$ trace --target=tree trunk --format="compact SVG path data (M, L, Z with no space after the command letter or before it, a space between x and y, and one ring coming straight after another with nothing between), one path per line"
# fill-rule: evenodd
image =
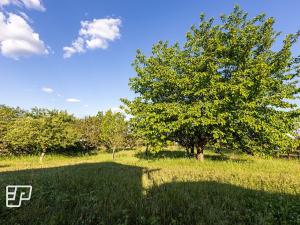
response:
M41 164L42 162L44 157L46 153L46 152L47 151L43 150L40 156L39 161Z
M196 158L197 160L204 161L204 152L203 147L197 147L197 151Z
M146 156L148 156L148 152L149 144L147 144L146 147L145 152Z
M188 158L190 155L189 149L190 148L186 147L186 154Z
M206 145L208 142L209 141L205 138L201 138L201 136L196 143L196 147L197 151L196 158L197 160L204 161L204 149Z
M194 154L194 146L192 146L191 149L191 155L193 158Z
M115 158L115 147L113 147L113 152L112 157L113 155L113 161Z

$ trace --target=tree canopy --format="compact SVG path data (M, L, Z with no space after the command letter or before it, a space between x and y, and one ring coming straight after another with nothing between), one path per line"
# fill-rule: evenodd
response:
M128 131L127 126L127 122L125 121L125 117L119 112L114 113L110 110L104 114L102 121L102 125L100 129L101 137L101 141L106 148L109 149L114 149L124 147L126 142L126 138Z
M52 110L37 108L27 111L17 108L13 108L5 106L0 106L0 155L11 154L41 154L41 160L46 152L63 152L67 153L82 152L87 152L93 150L98 150L103 147L106 149L125 148L127 145L127 138L129 134L128 125L124 116L120 112L115 113L111 111L104 112L100 112L95 116L90 116L83 118L77 118L65 111Z
M138 49L133 65L137 75L130 79L130 87L138 96L131 101L123 99L128 113L132 115L131 123L138 134L143 137L153 146L161 146L165 141L170 140L176 141L188 149L197 149L197 157L203 158L203 150L206 146L211 145L219 148L223 147L234 150L238 149L251 154L259 153L270 154L276 151L286 151L292 143L291 139L287 134L293 133L294 125L294 119L299 116L299 111L296 106L291 100L298 98L299 90L297 83L299 76L299 58L293 57L291 49L299 37L299 33L286 35L283 42L281 49L277 50L273 47L280 34L274 30L275 18L269 18L262 14L250 19L248 14L236 6L231 14L221 16L220 24L216 24L213 18L206 20L204 15L200 15L200 25L192 27L187 34L185 43L181 46L177 43L173 45L161 41L153 46L151 56L146 56Z
M75 118L67 113L54 110L34 109L29 113L24 116L18 118L10 125L10 129L6 133L4 137L4 141L9 144L13 151L29 151L29 153L36 152L34 151L45 153L50 150L67 148L67 147L75 145L76 141L78 140L79 134L74 128L73 123L74 125Z

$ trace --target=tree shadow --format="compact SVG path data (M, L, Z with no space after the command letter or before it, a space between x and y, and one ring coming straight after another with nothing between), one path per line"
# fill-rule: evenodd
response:
M98 150L90 150L88 151L63 151L58 153L56 152L51 152L48 154L60 155L69 157L73 157L88 156L96 155L98 154ZM46 156L47 158L47 153Z
M300 220L300 196L277 193L270 193L262 191L252 190L229 184L227 184L211 181L213 182L176 182L164 184L151 189L148 194L148 198L159 208L158 211L162 212L159 218L160 220L158 224L169 224L173 221L176 221L176 224L262 224L260 225L269 224L299 224ZM149 212L153 212L152 208Z
M136 157L140 159L149 160L168 159L174 159L187 158L194 159L195 157L188 155L187 155L185 151L175 150L169 151L171 150L163 150L156 153L150 153L146 154L145 152L139 152L135 154ZM214 155L210 154L205 154L205 158L206 160L217 161L228 161L240 163L247 162L251 162L251 160L239 158L233 158L223 154Z
M135 154L136 157L140 159L153 160L163 158L168 158L172 159L181 158L188 158L188 157L184 151L178 151L162 150L156 153L151 153L139 152Z
M195 182L172 182L159 185L154 184L151 188L145 189L143 183L144 179L153 179L157 170L111 162L102 163L87 163L61 167L4 172L0 173L0 225L13 224L59 224L63 225L70 224L128 224L132 225L145 224L163 225L176 224L180 225L191 224L216 224L220 225L231 224L300 224L300 196L252 190L230 184L203 181ZM5 186L12 184L29 184L33 186L32 200L23 203L22 207L17 209L9 209L5 207Z
M138 212L141 205L142 194L143 190L141 181L144 169L139 167L123 165L111 162L103 163L88 163L51 168L4 172L0 173L0 224L84 224L99 224L101 220L105 224L110 224L110 221L117 224L126 219L127 213L132 210L131 217L137 216L134 211ZM22 207L9 209L5 207L5 185L33 185L32 198L29 202L24 202Z
M62 155L70 157L75 157L87 155L96 155L98 151L96 148L89 147L85 148L81 146L78 144L77 146L73 146L64 148L59 147L49 151L48 154L53 154Z
M243 159L239 157L235 158L231 157L227 155L223 155L220 154L216 155L205 155L205 158L212 161L229 161L239 163L248 163L253 161L249 159Z
M2 164L1 166L0 164L0 168L5 168L11 166L8 164Z

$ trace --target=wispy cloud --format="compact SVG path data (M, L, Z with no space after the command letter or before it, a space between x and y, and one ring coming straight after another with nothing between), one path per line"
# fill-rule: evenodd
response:
M24 7L28 9L32 9L41 11L45 11L46 10L41 1L39 0L0 0L0 5L1 7L10 5L12 4L20 7Z
M104 19L95 19L91 21L81 21L81 28L79 32L79 36L76 40L72 42L71 46L67 46L63 48L64 53L63 58L70 58L73 54L86 52L87 49L104 49L108 48L109 43L115 40L120 38L120 30L121 20L113 18L106 18Z
M79 37L74 41L73 41L70 47L67 46L63 48L64 53L63 57L66 58L70 58L73 54L78 53L82 53L86 51L84 45L84 39L80 37Z
M50 94L51 93L52 93L55 91L51 88L47 87L43 87L42 90L43 91Z
M81 101L79 99L73 98L67 98L66 101L70 103L78 103Z

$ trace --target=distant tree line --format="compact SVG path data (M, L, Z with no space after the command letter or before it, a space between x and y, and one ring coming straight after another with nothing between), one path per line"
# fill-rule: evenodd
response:
M48 152L60 152L71 153L81 151L86 152L97 149L115 150L121 148L128 148L134 146L134 140L124 115L119 112L108 111L104 113L100 112L95 116L89 116L81 119L69 114L65 111L52 110L36 108L26 111L19 108L14 108L2 105L0 107L0 155L36 154L40 154L42 158Z

